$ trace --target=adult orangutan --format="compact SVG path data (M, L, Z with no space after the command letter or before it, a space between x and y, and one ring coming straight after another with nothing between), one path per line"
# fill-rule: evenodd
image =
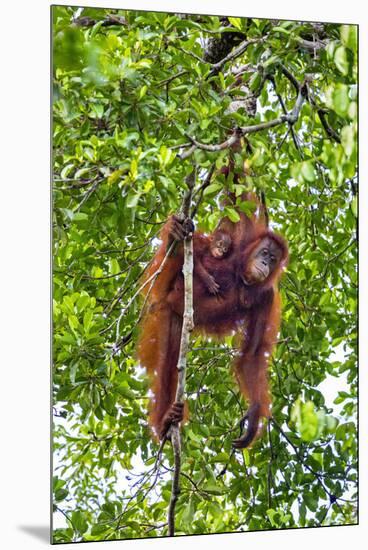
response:
M277 337L280 320L280 300L278 288L278 281L288 258L287 246L283 238L268 229L262 208L252 195L252 200L256 201L256 212L250 217L239 211L240 221L234 223L225 217L211 237L198 232L193 235L194 262L193 285L194 320L195 330L208 335L223 336L237 331L242 334L242 343L235 364L236 376L243 394L249 402L249 409L243 420L247 420L247 431L232 443L235 448L246 448L257 435L260 419L270 416L270 399L267 375L268 362ZM147 271L147 278L153 275L160 267L173 240L177 241L174 253L167 257L162 270L155 282L148 297L148 306L144 315L138 347L138 355L141 365L146 368L150 378L153 397L151 401L150 422L157 436L163 439L171 424L179 424L183 420L184 404L174 402L178 377L177 368L181 334L184 303L184 287L182 271L183 253L182 241L189 223L181 222L177 216L171 216L163 227L161 234L162 243ZM213 251L219 241L225 241L225 254L218 254Z

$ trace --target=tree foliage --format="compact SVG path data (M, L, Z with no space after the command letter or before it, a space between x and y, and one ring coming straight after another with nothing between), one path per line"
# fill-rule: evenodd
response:
M238 435L238 420L246 410L228 366L238 343L230 336L222 344L194 336L188 359L187 395L191 418L183 430L181 489L175 521L177 534L211 533L356 523L357 442L356 421L357 383L356 348L357 85L357 30L355 26L85 8L53 7L53 194L54 261L53 266L54 372L53 377L55 542L146 537L167 535L167 509L170 498L172 451L167 443L159 462L157 442L152 441L147 423L148 388L145 374L136 362L135 346L142 303L137 296L140 277L153 253L162 222L180 207L186 178L196 163L198 189L215 162L215 173L200 202L195 221L197 228L210 232L224 213L236 221L236 210L220 208L224 181L218 170L229 158L229 149L209 151L204 146L224 143L235 129L269 122L291 113L296 104L297 86L307 81L309 90L296 120L246 134L243 152L234 154L235 170L242 170L246 160L249 177L232 187L239 196L245 185L266 194L272 227L286 235L291 249L291 262L282 281L283 321L278 347L270 369L273 398L273 418L251 450L231 454L231 440Z

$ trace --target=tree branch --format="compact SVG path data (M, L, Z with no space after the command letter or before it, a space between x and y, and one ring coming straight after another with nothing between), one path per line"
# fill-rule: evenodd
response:
M228 61L233 60L241 55L245 52L249 45L256 43L260 43L265 41L267 37L266 37L252 39L243 41L226 56L221 60L216 63L212 64L212 68L210 72L207 77L208 78L217 74L221 69Z
M316 108L319 117L322 125L328 136L332 139L340 144L341 140L337 133L328 123L325 117L328 112L323 107L319 107L316 102L314 98L309 95L308 99L312 106ZM285 66L281 64L280 67L282 72L295 88L299 93L299 84L297 80L294 76Z
M184 397L186 370L187 363L186 358L189 347L190 334L194 327L193 316L193 245L192 236L190 233L184 240L184 263L183 267L184 283L184 312L179 355L177 364L178 374L178 381L175 399L176 402L183 402ZM174 457L174 468L171 497L168 510L168 530L169 536L174 536L175 532L175 509L180 491L181 448L180 430L178 425L174 425L170 427L171 442L173 447ZM186 218L189 217L189 213L191 201L195 180L195 170L187 179L188 190L184 197L181 212Z
M217 166L214 162L211 166L203 183L200 187L193 195L193 199L198 193L199 195L198 199L192 211L191 217L194 219L197 213L198 209L203 197L204 190L210 185L212 177L216 167Z
M299 83L297 79L294 76L284 65L280 64L281 71L292 84L298 93L299 91Z
M298 95L294 107L290 112L272 120L254 125L243 127L237 127L229 139L219 144L211 145L199 142L194 138L185 133L185 135L192 143L197 148L211 152L217 152L229 148L238 141L240 137L278 126L287 122L291 127L297 122L303 104L308 95L308 89L307 85L310 80L310 76L308 76L302 84L298 84Z
M182 147L190 146L190 148L186 151L180 154L177 154L177 156L180 160L184 160L193 154L197 147L193 144L183 144Z
M115 354L117 350L116 346L120 339L120 324L123 317L135 299L148 284L151 283L149 288L148 295L152 288L155 281L162 271L166 262L172 251L175 245L175 241L173 241L169 247L164 258L159 267L138 289L134 294L127 304L122 310L117 321L116 330L116 343L113 350Z
M101 26L107 27L117 25L122 25L126 26L127 22L125 18L121 16L113 14L107 14L105 19L100 20L94 19L88 16L84 16L73 19L73 23L77 26L82 27L91 27L100 22L101 22Z
M300 37L296 37L296 39L300 46L310 51L314 52L320 49L324 49L326 47L326 43L318 39L314 41L307 40Z
M169 84L171 82L175 79L188 73L190 71L186 70L183 70L163 80L159 81L156 85L158 87Z
M320 119L322 125L328 136L336 142L341 144L341 140L340 137L337 133L328 123L326 119L326 114L327 114L326 110L321 107L318 107L315 101L311 100L312 105L316 107L317 109L317 113Z
M271 83L273 87L275 93L278 99L284 114L287 115L287 110L284 102L282 97L278 92L275 79L273 75L268 75L268 79ZM294 144L296 149L300 152L300 147L294 129L290 124L289 128L291 132Z
M232 136L225 141L219 144L215 145L211 145L198 142L197 140L185 133L185 135L191 141L193 145L191 149L197 148L211 152L217 152L226 149L230 147L238 141L242 134L240 133L238 128L233 132Z

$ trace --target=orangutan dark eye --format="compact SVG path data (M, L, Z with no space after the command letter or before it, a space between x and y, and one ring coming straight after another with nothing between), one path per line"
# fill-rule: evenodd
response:
M268 252L268 250L267 249L263 249L262 252L262 256L265 256L263 257L267 256Z

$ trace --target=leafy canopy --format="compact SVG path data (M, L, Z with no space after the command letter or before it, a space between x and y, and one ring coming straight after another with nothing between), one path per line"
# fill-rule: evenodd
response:
M289 240L292 259L282 282L283 320L280 341L270 369L274 420L252 449L231 456L231 441L238 433L237 419L246 411L228 365L238 343L230 336L222 344L195 338L190 352L187 391L191 417L183 432L183 464L176 518L176 533L208 533L356 523L356 359L357 73L357 29L353 26L204 16L67 7L53 7L53 91L54 363L54 478L55 542L160 536L167 533L166 515L170 494L172 450L165 446L162 465L156 470L157 444L151 439L147 425L147 380L134 357L141 303L136 296L141 275L156 246L158 232L167 215L178 210L193 161L197 164L198 187L214 162L218 168L204 193L194 223L205 232L213 229L221 215L219 199L225 185L217 170L228 160L229 150L210 152L198 147L187 159L176 155L189 150L188 136L210 146L224 142L236 128L271 121L294 108L297 94L291 76L300 83L309 78L309 94L292 129L286 123L247 135L247 148L235 155L236 170L242 170L245 159L249 172L247 185L266 194L272 226ZM217 48L225 35L232 48L220 50L220 61L246 39L253 41L241 54L214 70ZM248 98L257 102L254 118L243 105L236 110L233 103ZM242 88L238 85L235 71L244 67ZM226 214L236 222L236 210L228 208ZM239 183L233 188L239 196L244 187Z

